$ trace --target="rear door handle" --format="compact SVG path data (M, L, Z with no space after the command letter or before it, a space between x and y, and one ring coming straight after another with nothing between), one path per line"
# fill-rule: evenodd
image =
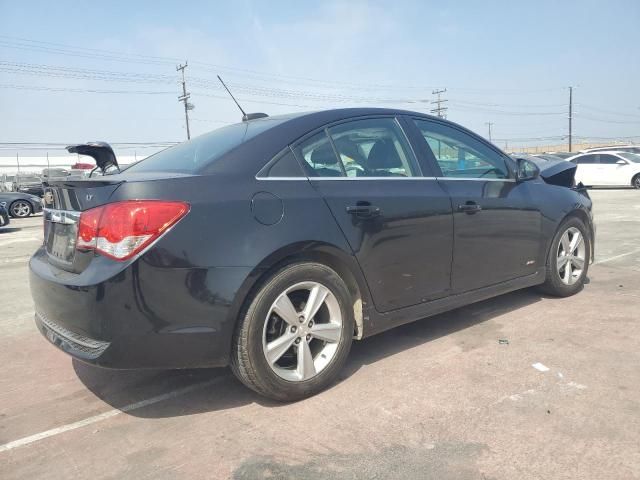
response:
M353 206L347 206L346 209L347 213L362 218L371 218L380 215L380 208L373 205L367 204L360 204Z
M470 201L469 201L464 204L458 205L458 211L464 212L468 214L473 214L477 212L482 210L482 207L478 204L474 202Z

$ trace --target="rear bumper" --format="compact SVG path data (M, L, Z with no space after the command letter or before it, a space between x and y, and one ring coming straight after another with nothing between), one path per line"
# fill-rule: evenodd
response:
M237 292L249 273L249 268L173 268L154 266L143 257L124 267L102 258L96 258L92 266L80 274L74 274L60 270L48 263L46 251L42 247L30 260L30 284L35 306L35 322L40 331L50 343L81 361L108 368L130 369L141 368L184 368L227 366L235 321L232 307Z

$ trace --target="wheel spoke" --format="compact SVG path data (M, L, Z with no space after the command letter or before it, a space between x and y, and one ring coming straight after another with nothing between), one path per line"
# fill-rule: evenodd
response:
M566 263L567 263L568 259L568 257L564 255L562 255L557 258L557 267L559 272Z
M314 376L316 372L310 347L308 343L303 339L298 346L297 359L297 366L296 370L301 381Z
M581 270L584 268L584 259L581 258L576 256L572 258L571 262L574 267Z
M331 323L325 323L321 324L315 323L311 330L311 334L314 338L331 343L335 343L339 340L341 332L341 326L337 324Z
M569 252L573 254L576 249L581 245L583 241L583 237L579 231L576 231L571 241L569 248Z
M322 285L316 284L310 291L308 299L305 307L304 312L305 319L310 320L314 317L321 306L324 302L326 298L329 293L328 289Z
M561 239L561 242L563 250L566 254L570 253L570 244L568 231L563 234L563 235Z
M571 262L567 262L565 266L564 275L564 277L563 278L565 283L569 284L571 279L572 273Z
M271 365L275 364L282 356L292 345L296 337L295 333L287 332L275 340L267 344L266 349L266 353L267 359Z
M285 292L276 301L273 307L273 311L286 322L290 325L294 326L298 326L298 317L299 315L288 296Z

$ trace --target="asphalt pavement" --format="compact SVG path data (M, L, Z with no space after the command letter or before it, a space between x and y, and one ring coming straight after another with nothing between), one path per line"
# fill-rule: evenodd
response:
M279 404L264 399L243 387L227 369L176 371L110 371L82 365L45 342L33 323L33 308L28 287L28 258L42 241L42 217L11 221L11 229L0 233L0 363L4 366L0 381L0 475L3 479L78 478L336 479L640 479L640 190L593 190L597 228L596 259L583 292L564 300L542 296L534 290L519 291L407 325L354 344L346 370L332 388L312 398L292 404Z

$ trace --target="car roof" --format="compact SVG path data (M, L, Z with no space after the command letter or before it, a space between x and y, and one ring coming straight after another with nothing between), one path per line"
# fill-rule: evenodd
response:
M582 150L581 149L581 153L588 153L598 151L609 151L618 150L622 148L640 148L640 145L626 144L628 145L618 145L598 147L589 148Z
M244 170L256 172L285 147L294 143L302 137L328 124L345 120L368 116L398 116L403 115L441 121L451 124L477 137L477 135L463 127L452 122L419 112L398 109L380 108L342 108L336 109L281 115L250 120L246 123L253 124L274 121L274 126L258 134L234 148L212 163L204 167L199 173L210 173L234 170L238 172Z
M632 152L613 150L600 150L596 151L582 152L574 156L574 157L587 155L600 154L613 154L628 153L632 153Z

